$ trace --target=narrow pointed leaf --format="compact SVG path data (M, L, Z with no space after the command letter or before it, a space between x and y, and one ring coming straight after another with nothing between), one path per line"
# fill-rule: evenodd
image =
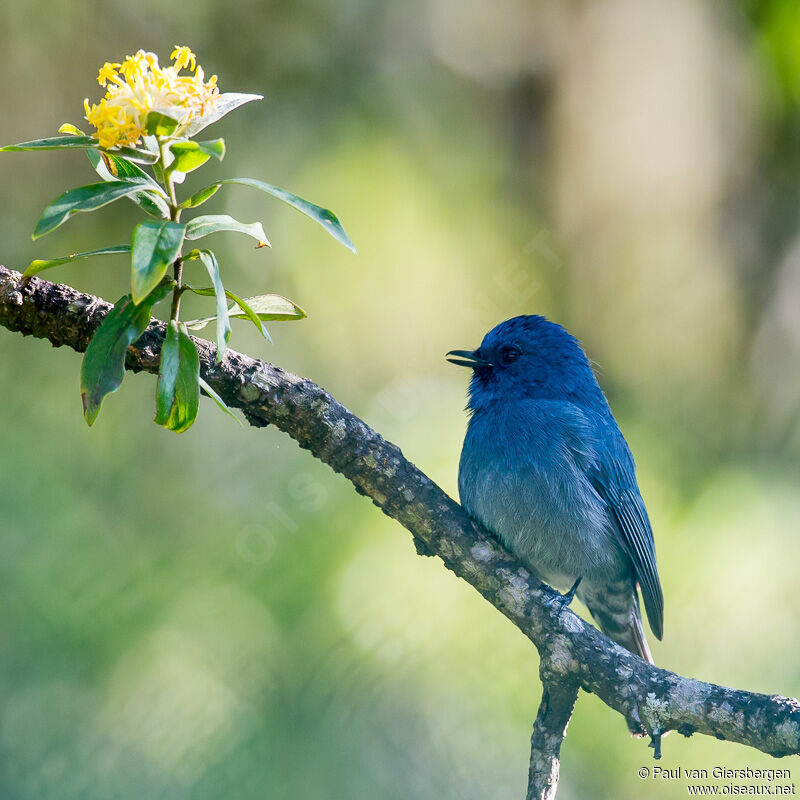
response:
M218 394L212 389L208 383L201 378L199 378L199 383L200 387L216 404L223 412L227 414L242 428L242 423L239 419L231 410Z
M8 146L0 147L0 152L72 149L100 149L98 141L94 137L82 134L68 133L68 134L27 141ZM153 163L158 160L158 154L134 147L125 146L106 151L111 152L141 163ZM68 130L66 126L62 126L63 130Z
M226 290L226 294L235 304L226 310L229 318L250 319L266 338L270 338L262 323L266 321L287 321L303 319L307 316L305 311L295 303L287 298L276 294L265 294L243 299ZM191 321L186 323L191 330L200 330L216 318L212 316ZM211 290L193 290L199 294L210 294Z
M192 137L208 126L219 120L238 107L251 101L263 99L263 96L257 94L235 93L224 93L215 98L214 108L209 110L200 117L192 121L184 130L186 137Z
M212 281L216 298L217 311L216 316L217 321L216 332L217 351L216 358L218 363L222 361L230 339L231 329L227 307L227 298L220 274L219 265L213 252L209 250L201 250L199 255Z
M219 190L220 186L219 184L214 184L199 191L183 202L180 206L182 208L193 208L201 205L213 196Z
M136 226L133 235L131 264L132 276L132 293L135 304L141 302L162 279L169 265L179 257L183 242L185 225L170 221L145 221Z
M231 310L235 312L235 316L242 319L249 319L254 325L264 338L272 343L272 339L258 314L253 310L248 301L238 297L231 293L229 297L234 301L234 305Z
M87 156L98 174L106 181L130 178L136 178L147 181L152 190L133 193L129 198L150 215L159 218L169 218L169 208L166 201L166 195L158 183L142 169L135 164L109 151L87 150Z
M146 149L122 146L111 150L105 150L104 152L112 153L123 157L131 161L151 165L156 163L159 159L159 153Z
M195 345L182 324L172 320L168 324L164 342L162 346L156 393L156 411L155 422L175 432L180 433L188 429L196 419L199 407L199 358Z
M101 177L108 181L128 179L134 179L143 181L148 185L148 189L166 199L167 194L157 181L140 167L124 158L110 151L98 150L87 151L87 155L92 165Z
M139 306L134 304L131 295L124 295L106 316L92 337L83 358L81 370L81 395L86 423L91 426L99 413L104 397L118 388L124 377L126 351L143 334L149 323L152 307L169 293L169 285L156 288Z
M275 294L265 294L246 298L245 302L250 310L257 315L260 320L267 321L286 321L307 318L304 310L288 298ZM241 308L233 307L229 312L230 316L241 317L250 315Z
M24 277L31 277L43 271L51 268L57 266L93 256L100 255L107 255L121 253L128 253L132 250L130 245L119 245L77 253L49 260L33 260L23 274Z
M81 134L70 134L68 135L61 135L22 142L17 144L0 147L0 152L67 149L77 149L96 148L99 146L97 140L93 137Z
M180 359L179 346L179 328L176 321L170 320L167 326L161 349L156 390L156 414L153 422L160 425L166 425L169 419L175 397L175 387Z
M102 152L112 153L123 157L130 161L151 165L155 164L159 159L159 154L146 149L142 149L133 147L126 147L122 146L111 150L105 150Z
M186 223L186 239L191 240L198 239L217 232L226 231L239 232L250 236L258 242L258 247L270 246L260 222L256 222L248 224L240 222L228 215L207 215L197 217Z
M71 216L75 213L93 211L118 199L141 191L148 184L141 179L127 178L125 179L91 184L70 190L61 195L49 205L45 209L37 224L32 239L36 239L58 227Z
M345 231L338 217L330 210L316 205L302 198L276 186L259 180L247 178L231 178L219 181L212 185L233 184L248 186L271 195L290 205L318 223L334 238L354 253L356 253L356 248Z
M255 311L248 301L231 293L230 297L234 302L234 306L228 312L229 317L232 310L235 316L241 319L248 319L256 326L256 330L269 342L272 343L272 339L262 319Z
M236 310L239 318L246 318L253 322L253 323L259 331L268 341L272 342L271 337L259 317L250 307L247 302L230 291L226 289L225 295L235 304L228 311L228 315L230 319L230 310ZM192 330L199 330L203 328L210 322L215 320L217 316L213 315L205 318L190 321L186 323L187 327ZM203 288L199 289L192 287L187 287L193 292L202 296L210 296L215 294L214 288Z

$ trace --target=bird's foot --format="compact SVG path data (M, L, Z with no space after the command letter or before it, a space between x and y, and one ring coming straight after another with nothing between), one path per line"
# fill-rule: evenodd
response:
M563 594L559 593L552 603L559 605L559 612L565 608L570 606L583 578L579 577L572 586L569 591Z

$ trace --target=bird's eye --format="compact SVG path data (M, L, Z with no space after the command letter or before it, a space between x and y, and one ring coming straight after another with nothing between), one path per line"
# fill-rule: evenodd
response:
M510 346L506 346L501 349L499 355L501 364L506 366L517 360L521 354L521 350L516 346L512 345Z

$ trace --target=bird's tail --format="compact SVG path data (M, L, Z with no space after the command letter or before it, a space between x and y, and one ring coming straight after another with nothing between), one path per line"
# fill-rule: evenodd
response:
M655 664L654 663L644 632L638 601L633 606L634 609L629 630L630 639L634 645L633 647L625 641L618 642L651 664Z
M654 662L644 633L639 605L638 596L634 593L626 593L627 602L620 603L621 598L617 596L605 597L606 603L591 602L590 598L587 605L593 617L602 631L614 641L651 664Z

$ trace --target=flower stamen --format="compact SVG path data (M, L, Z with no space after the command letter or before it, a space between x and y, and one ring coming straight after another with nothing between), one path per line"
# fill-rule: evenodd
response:
M180 125L184 125L201 116L210 108L214 108L219 93L216 74L206 81L202 67L197 64L195 54L187 46L175 46L171 56L174 64L160 68L156 54L140 50L120 63L106 62L98 73L98 83L108 89L98 104L91 104L85 99L84 106L87 121L96 128L94 135L101 147L108 148L123 145L136 145L146 133L147 115L154 110L178 120ZM179 74L185 67L193 71L194 75Z

